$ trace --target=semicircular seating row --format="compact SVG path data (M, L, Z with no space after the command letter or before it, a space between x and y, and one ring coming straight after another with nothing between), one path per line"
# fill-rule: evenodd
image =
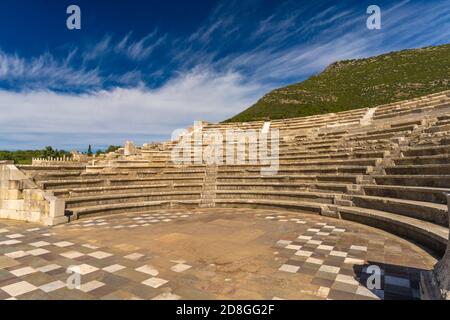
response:
M450 192L450 92L445 92L405 102L378 107L367 122L368 109L352 110L340 113L273 121L270 127L280 129L280 152L278 174L270 176L261 175L261 165L244 164L211 166L201 165L174 165L170 160L171 148L161 151L148 148L140 148L138 155L92 165L18 166L21 170L34 179L39 186L66 200L66 208L80 218L88 215L139 212L168 207L190 208L199 206L280 208L318 214L350 220L380 228L409 239L439 254L445 251L449 234L448 217L445 194ZM203 131L232 128L261 130L264 121L246 123L211 124L204 127Z

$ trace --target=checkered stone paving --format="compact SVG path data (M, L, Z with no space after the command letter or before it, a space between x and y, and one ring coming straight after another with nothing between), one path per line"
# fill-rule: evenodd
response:
M235 299L418 299L419 271L431 268L436 260L426 252L407 241L375 229L344 221L307 214L266 210L242 209L200 209L187 211L173 210L160 210L149 213L135 213L87 218L64 225L49 227L14 221L0 220L0 299ZM380 271L380 286L377 290L366 288L374 267Z

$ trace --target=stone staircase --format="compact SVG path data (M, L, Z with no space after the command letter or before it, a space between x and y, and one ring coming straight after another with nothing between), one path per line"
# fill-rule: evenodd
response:
M217 185L217 179L218 169L217 165L210 165L206 167L205 173L205 177L202 191L201 195L200 206L202 208L208 208L215 207L215 201L217 188L216 183Z

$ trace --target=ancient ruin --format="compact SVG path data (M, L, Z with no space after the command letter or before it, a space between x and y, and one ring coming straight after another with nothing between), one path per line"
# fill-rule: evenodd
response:
M258 298L350 298L350 294L364 298L388 298L388 294L411 298L448 298L450 266L448 196L450 189L450 92L446 91L416 99L372 108L283 120L215 124L203 123L198 130L190 129L176 140L136 147L129 141L122 150L106 157L93 159L38 159L31 165L0 164L0 217L40 224L46 233L55 231L59 237L77 234L70 230L79 229L85 243L92 228L108 227L98 237L106 239L125 225L123 214L133 223L132 231L143 226L148 237L175 243L197 243L182 232L184 223L176 219L198 219L195 225L186 225L186 232L197 232L199 239L206 239L210 221L206 217L211 212L219 236L226 242L250 241L260 236L278 249L258 252L263 258L237 253L231 258L225 250L223 261L217 257L201 268L213 268L224 284L236 274L242 279L267 269L268 274L281 273L280 277L293 274L314 275L322 280L314 280L308 285L295 284L292 288L297 294L275 289L273 296L262 295ZM227 128L267 133L269 152L272 142L270 131L276 129L280 135L277 174L264 175L261 170L267 163L207 163L173 164L172 151L182 139L193 145L189 157L195 158L195 145L202 147L205 141L198 141L198 133L221 132L225 137ZM206 285L209 295L198 292L172 289L153 295L169 298L221 297L226 298L257 298L249 288L231 292ZM387 288L368 289L363 275L367 267L379 263L386 267L383 273ZM145 283L154 289L165 286L166 281L151 267L146 267L145 274L154 276ZM286 235L276 241L269 237L282 231L274 228L274 224L294 224L285 229ZM187 270L193 267L183 260L172 262L174 270ZM153 222L165 220L172 225L162 234ZM405 273L405 277L387 275L394 266ZM238 151L237 144L232 157L248 156L249 149ZM339 237L347 230L353 230L352 237L342 242ZM253 223L255 227L253 236L249 228L236 234L232 232ZM193 259L187 248L180 248L166 254L179 254L182 249ZM254 262L268 257L272 260L264 265ZM83 252L78 250L67 254L72 259ZM358 272L359 276L352 277L349 266ZM231 148L228 144L222 154L223 159ZM303 225L309 226L301 232L294 229ZM2 238L3 244L16 238ZM97 238L90 246L100 246ZM234 223L225 221L230 214ZM201 258L194 263L201 265ZM209 255L214 256L212 246ZM266 292L262 286L258 292Z

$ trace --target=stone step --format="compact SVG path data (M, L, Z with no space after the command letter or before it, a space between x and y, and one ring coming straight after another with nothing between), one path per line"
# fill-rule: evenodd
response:
M377 185L361 185L366 195L373 196L386 197L420 201L431 202L441 204L447 204L445 193L450 193L450 188L439 188L425 187L403 186Z
M152 201L133 203L126 203L103 205L76 208L69 210L72 211L75 218L80 218L81 216L92 215L105 215L123 213L134 212L138 212L140 213L146 211L164 208L180 207L183 208L195 208L199 206L200 200L181 200L177 201Z
M79 187L98 186L102 186L105 184L105 180L101 179L82 179L78 180L67 180L45 181L41 181L37 182L38 186L46 190L59 189L63 187L66 188Z
M163 183L169 182L176 183L203 183L205 177L172 177L174 178L168 177L153 177L149 178L138 178L116 179L111 179L110 182L111 185L135 185L142 184Z
M329 204L333 204L335 198L334 194L328 193L310 192L306 191L302 192L298 191L286 191L252 190L217 190L216 195L217 199L256 199L277 200L300 201L315 202Z
M355 206L394 213L430 222L444 226L448 226L448 221L447 206L443 204L439 204L428 202L419 201L385 197L372 196L352 195L353 196L348 196L353 202Z
M419 147L415 147L409 148L405 150L402 150L403 155L406 156L412 157L413 156L426 156L437 155L450 154L450 145L444 145L442 146L435 146Z
M163 192L148 192L113 194L104 194L92 196L85 196L81 197L77 196L66 199L66 208L70 209L82 207L97 206L101 205L125 203L131 202L136 203L140 202L174 200L196 200L200 199L201 191L184 191L180 192L168 191Z
M217 183L217 190L253 190L257 189L272 190L285 190L296 191L309 189L318 190L322 192L334 192L343 193L347 191L347 184L320 183L290 183L284 182L272 183L268 182L264 183L258 183Z
M425 156L415 157L410 157L394 158L392 159L396 165L402 165L400 166L411 165L419 165L438 164L442 165L443 164L449 164L450 162L450 154L446 154L444 155Z
M426 133L434 133L450 131L450 124L438 124L434 126L425 130Z
M86 165L47 165L43 166L37 165L17 165L16 167L21 170L24 171L32 171L36 172L43 171L55 172L68 171L74 171L81 172L85 170L86 169Z
M58 197L81 196L86 196L103 194L108 193L106 194L127 193L146 192L154 190L162 191L166 191L170 190L174 191L195 190L202 190L202 183L198 183L196 184L160 184L142 185L120 186L91 187L87 188L73 188L53 189L51 190L54 195Z
M94 173L96 174L88 173L42 173L32 176L36 182L45 181L57 181L78 180L101 179L108 179L112 177L127 177L129 173L109 173L104 172L100 173Z
M402 165L391 167L386 167L385 170L386 173L392 175L450 175L450 163L447 164L415 165Z
M372 175L377 184L386 185L396 185L415 186L419 186L441 188L450 188L450 175Z
M418 126L414 124L412 125L407 125L405 126L401 125L388 128L378 129L374 130L370 130L365 132L353 135L350 135L349 138L351 139L355 138L359 140L359 138L363 137L376 136L383 136L387 134L389 135L392 134L401 134L406 133L413 130Z
M337 175L333 174L331 175L276 175L272 176L250 175L222 176L218 175L218 182L249 182L264 182L268 181L273 182L330 182L353 183L357 183L361 177L357 175L351 175L343 174Z
M372 168L371 166L311 166L307 165L303 166L295 166L291 165L287 166L283 165L280 165L277 170L278 174L306 173L346 173L365 174L371 172ZM225 167L221 167L218 173L222 176L229 174L243 173L248 172L248 173L257 172L261 172L261 167L250 166L240 167L236 167L229 166Z
M289 210L298 211L306 213L311 213L320 214L323 210L327 208L326 204L315 203L302 201L302 202L297 201L275 200L253 199L216 199L215 203L217 207L238 207L263 208L268 209L266 208Z
M361 223L367 225L389 232L408 239L428 248L439 255L443 255L446 249L449 236L449 229L432 223L409 217L392 213L377 210L354 207L339 207L338 211L342 219L348 220Z

